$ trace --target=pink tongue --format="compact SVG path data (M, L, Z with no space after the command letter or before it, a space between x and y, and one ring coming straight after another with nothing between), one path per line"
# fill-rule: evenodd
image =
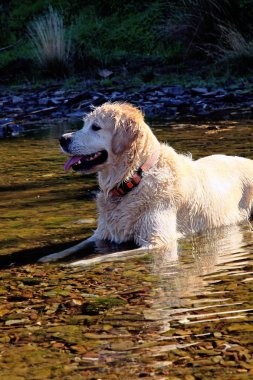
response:
M71 168L72 165L79 161L82 157L80 156L75 156L71 158L65 163L64 168L64 170L67 171Z

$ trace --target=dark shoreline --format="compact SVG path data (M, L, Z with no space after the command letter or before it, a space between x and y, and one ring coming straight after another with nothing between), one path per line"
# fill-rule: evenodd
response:
M51 120L74 119L79 120L94 107L109 101L129 102L142 109L147 118L163 118L170 121L198 122L203 121L253 119L253 89L240 86L218 88L214 89L206 87L184 87L180 85L167 86L151 85L146 85L138 89L129 87L122 90L112 87L102 87L96 90L90 89L65 89L59 84L48 86L43 86L35 90L28 86L14 90L3 90L0 96L0 138L17 134L23 125L40 123Z

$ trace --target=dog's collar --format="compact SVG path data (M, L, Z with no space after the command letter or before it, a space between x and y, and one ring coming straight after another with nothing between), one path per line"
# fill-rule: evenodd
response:
M159 150L156 150L147 160L144 164L139 167L133 174L131 178L117 185L110 191L111 195L115 196L119 196L121 197L125 195L131 191L136 187L137 187L141 180L143 176L143 174L156 164L158 160L159 156Z

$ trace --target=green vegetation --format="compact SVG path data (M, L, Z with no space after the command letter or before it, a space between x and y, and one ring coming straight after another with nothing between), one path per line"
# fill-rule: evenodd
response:
M25 0L21 2L17 0L1 1L0 10L0 75L6 77L14 77L21 74L30 80L39 79L52 76L74 76L80 74L87 77L95 77L99 69L106 68L113 71L115 75L132 77L136 76L145 81L151 81L162 76L167 76L175 72L178 76L182 73L197 74L204 77L211 70L216 75L238 74L252 71L253 57L253 4L251 0L183 0L129 1L122 4L115 0L88 0L84 2L77 0ZM105 78L106 83L111 84L111 78Z
M97 14L96 6L87 7L81 12L75 23L74 30L74 35L76 39L76 47L86 59L90 59L97 64L104 66L115 63L123 63L124 60L130 62L135 60L156 59L164 60L173 57L175 48L171 49L160 39L154 25L158 25L161 17L161 7L159 3L153 3L139 12L134 12L127 14L124 12L118 12L106 17L102 17Z
M70 34L67 38L66 32L64 28L62 16L50 6L48 13L34 20L28 28L31 45L33 46L36 58L40 66L50 72L55 73L63 73L67 72L69 58L71 45L71 39Z

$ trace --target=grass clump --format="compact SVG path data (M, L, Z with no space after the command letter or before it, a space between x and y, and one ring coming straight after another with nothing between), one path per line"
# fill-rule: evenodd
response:
M167 33L170 39L173 36L181 41L184 47L184 58L202 58L208 56L213 49L214 44L216 44L220 34L219 26L228 19L228 11L229 5L227 0L179 0L170 2L166 7L167 23L164 24L167 29Z
M28 28L29 38L34 49L34 55L41 68L49 72L59 76L68 72L70 58L71 44L71 37L67 35L63 22L63 17L55 10L50 5L48 11L48 12L31 22Z
M221 38L219 46L218 62L225 62L236 69L240 73L244 73L252 68L253 64L253 40L247 40L239 31L232 27L221 27Z

